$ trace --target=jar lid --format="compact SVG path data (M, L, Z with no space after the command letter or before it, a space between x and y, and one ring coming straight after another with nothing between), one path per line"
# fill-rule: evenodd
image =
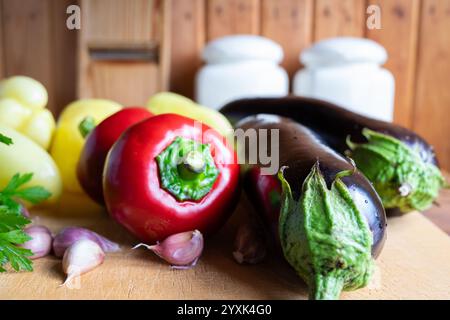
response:
M247 60L262 60L271 61L275 63L280 63L283 58L283 51L281 46L275 42L265 37L253 35L235 35L231 36L226 36L212 41L207 44L203 51L203 60L209 64L220 63L226 63Z
M324 40L318 42L309 48L303 51L300 55L300 59L301 63L309 67L316 67L352 63L370 62L380 65L384 64L387 59L387 53L384 47L372 40L363 38L349 37L338 37Z

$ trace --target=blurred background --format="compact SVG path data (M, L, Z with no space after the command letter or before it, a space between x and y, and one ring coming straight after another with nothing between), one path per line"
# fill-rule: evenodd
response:
M281 64L291 78L300 69L299 52L319 40L339 36L352 36L373 39L386 48L389 57L385 66L395 77L394 121L416 131L430 141L435 147L443 167L450 171L450 92L448 85L450 78L450 0L78 0L0 0L0 78L18 74L31 76L42 82L49 92L49 107L56 115L69 102L77 98L90 97L110 98L124 104L143 105L151 94L167 89L193 98L195 75L202 65L201 53L206 43L219 37L232 34L249 34L262 35L279 43L285 52ZM69 30L66 26L67 8L74 4L81 8L81 29ZM368 16L367 9L372 3L381 7L381 29L369 29L366 25Z

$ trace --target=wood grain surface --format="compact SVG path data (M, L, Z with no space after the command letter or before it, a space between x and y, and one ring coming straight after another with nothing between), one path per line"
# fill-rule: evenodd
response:
M366 14L365 16L366 5L365 0L342 0L338 1L332 0L315 0L315 17L314 40L316 41L331 37L342 36L349 36L360 37L364 36Z
M261 18L264 23L261 23L261 35L272 39L281 45L284 51L284 57L282 65L288 72L291 78L295 73L301 67L299 59L300 52L307 47L311 45L313 33L313 13L314 5L313 0L262 0Z
M395 76L395 103L394 116L396 123L407 127L411 127L413 123L415 75L417 64L417 51L419 28L420 0L369 0L370 5L379 5L382 9L381 29L366 29L366 37L376 41L386 48L389 56L385 67L391 71Z
M421 27L416 90L416 103L413 124L413 128L426 139L432 142L435 148L442 166L448 170L450 169L450 143L448 138L450 135L450 93L448 86L450 71L450 31L450 0L424 0L422 4Z
M63 0L0 0L0 77L22 74L32 76L44 83L49 92L49 107L57 115L68 102L76 98L77 86L80 93L96 95L107 94L123 103L140 104L156 88L168 88L173 91L193 98L195 75L201 65L201 51L207 41L226 34L245 33L261 34L279 42L285 51L285 58L282 64L291 77L300 67L298 56L302 50L314 41L328 37L353 35L374 39L386 47L389 57L386 67L394 74L396 81L395 122L416 130L435 145L443 168L450 169L450 140L441 138L450 135L448 120L449 92L446 86L450 72L450 34L449 30L450 0L125 0L103 1ZM161 30L170 26L169 35L170 51L167 45L160 53L171 63L163 64L165 71L170 67L170 73L161 77L161 70L147 65L137 74L141 83L137 85L133 76L135 68L131 67L129 72L125 72L123 66L114 64L100 66L91 72L88 66L85 50L77 54L76 45L79 37L84 44L83 30L90 33L89 24L93 26L93 39L100 42L120 39L132 43L160 40ZM68 16L65 10L69 4L80 4L82 8L82 30L68 30L65 26L65 20ZM367 30L365 21L369 16L366 11L368 5L377 5L381 10L381 29ZM171 8L168 17L169 23L160 14L152 15L168 3ZM124 84L117 93L118 82ZM110 81L112 77L120 78Z
M207 41L220 37L232 34L260 34L260 0L210 0L206 1L207 19Z
M172 0L172 11L170 16L171 34L171 60L170 83L170 89L173 91L192 98L194 94L194 89L195 75L202 64L201 53L205 43L205 4L203 0L193 0L189 1L183 0Z
M166 64L160 63L162 59L169 60L168 51L163 47L164 32L171 32L167 28L163 30L162 18L164 14L162 1L156 0L140 0L131 1L117 0L111 1L107 0L89 1L81 0L80 4L83 9L84 24L78 34L79 66L78 89L78 97L87 98L99 97L113 100L125 105L145 105L149 97L156 92L167 90L168 76L161 69L168 71ZM122 60L114 58L108 58L107 54L119 50L131 50L143 47L145 52L154 52L154 59L138 58L138 57ZM103 48L103 58L95 58L91 53L92 49ZM160 51L165 54L161 59ZM166 40L164 45L170 44Z
M450 235L450 189L442 189L440 194L434 205L429 209L424 212L424 215L434 223L438 227L449 235ZM450 175L448 172L444 172L444 176L449 183L450 181Z
M306 286L295 274L281 258L272 256L261 264L252 266L236 264L231 256L233 239L240 216L249 208L244 199L224 229L214 237L206 241L207 245L199 264L191 270L174 270L146 249L130 250L138 242L112 221L101 211L76 217L48 216L41 212L35 212L35 222L47 225L55 232L66 226L74 225L87 227L109 237L121 244L122 251L118 253L108 254L103 265L81 277L79 282L74 282L72 288L59 286L65 280L61 268L61 261L53 257L35 260L35 272L7 273L1 275L0 288L0 299L215 299L306 299L307 293ZM344 292L341 299L450 299L450 238L419 213L412 213L405 216L389 218L388 239L384 249L376 264L376 270L371 283L368 287L352 292Z

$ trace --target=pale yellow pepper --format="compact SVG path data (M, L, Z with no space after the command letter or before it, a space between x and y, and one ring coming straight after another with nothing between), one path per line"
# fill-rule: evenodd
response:
M51 112L45 108L48 100L47 92L44 86L37 81L31 78L23 76L14 76L0 81L0 124L8 126L24 134L37 143L46 150L49 148L55 126L55 121Z
M78 181L76 173L77 164L85 141L79 130L79 125L85 118L90 117L98 124L106 118L121 109L121 105L113 101L101 99L83 99L70 103L63 111L58 120L50 152L60 171L62 177L64 190L71 192L82 193L82 189Z
M215 110L198 104L188 98L181 95L170 92L161 92L151 97L147 103L147 107L153 114L175 113L201 122L218 131L223 136L228 137L232 132L232 127L230 123L223 114Z
M48 99L48 94L44 86L39 82L29 77L23 76L12 76L12 77L5 79L0 82L0 98L11 98L17 101L24 106L34 110L39 109L43 109L47 105Z
M61 194L62 188L62 183L59 171L55 163L48 153L32 140L15 130L7 126L0 125L0 133L12 139L13 144L9 145L0 143L0 189L3 189L14 175L18 173L22 174L29 173L33 173L33 179L24 187L31 186L41 186L51 193L51 197L46 201L55 202Z

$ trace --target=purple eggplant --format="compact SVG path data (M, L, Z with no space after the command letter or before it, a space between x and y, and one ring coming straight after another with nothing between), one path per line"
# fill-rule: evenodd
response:
M364 175L355 168L354 164L321 142L319 138L309 129L287 118L263 114L244 118L236 124L236 128L244 131L253 130L271 135L277 132L279 140L268 145L267 154L274 154L274 148L278 148L280 170L278 175L265 175L263 171L264 166L260 160L253 163L250 158L250 148L256 146L261 147L261 135L255 135L258 140L248 144L238 145L240 161L245 163L244 184L247 194L270 229L275 243L280 245L285 258L309 286L311 299L331 299L338 298L341 290L352 290L363 287L368 283L372 270L373 258L378 256L383 246L386 235L386 216L381 200L371 184ZM264 141L273 141L271 136Z
M449 186L439 169L438 161L432 146L417 134L410 130L394 124L369 118L349 111L327 102L314 99L297 97L287 97L283 98L258 98L237 100L226 105L221 110L233 123L247 116L263 113L272 114L288 117L309 128L325 143L339 153L348 155L353 158L357 166L373 184L383 201L385 208L397 211L406 212L414 210L424 210L431 206L438 195L440 189Z

